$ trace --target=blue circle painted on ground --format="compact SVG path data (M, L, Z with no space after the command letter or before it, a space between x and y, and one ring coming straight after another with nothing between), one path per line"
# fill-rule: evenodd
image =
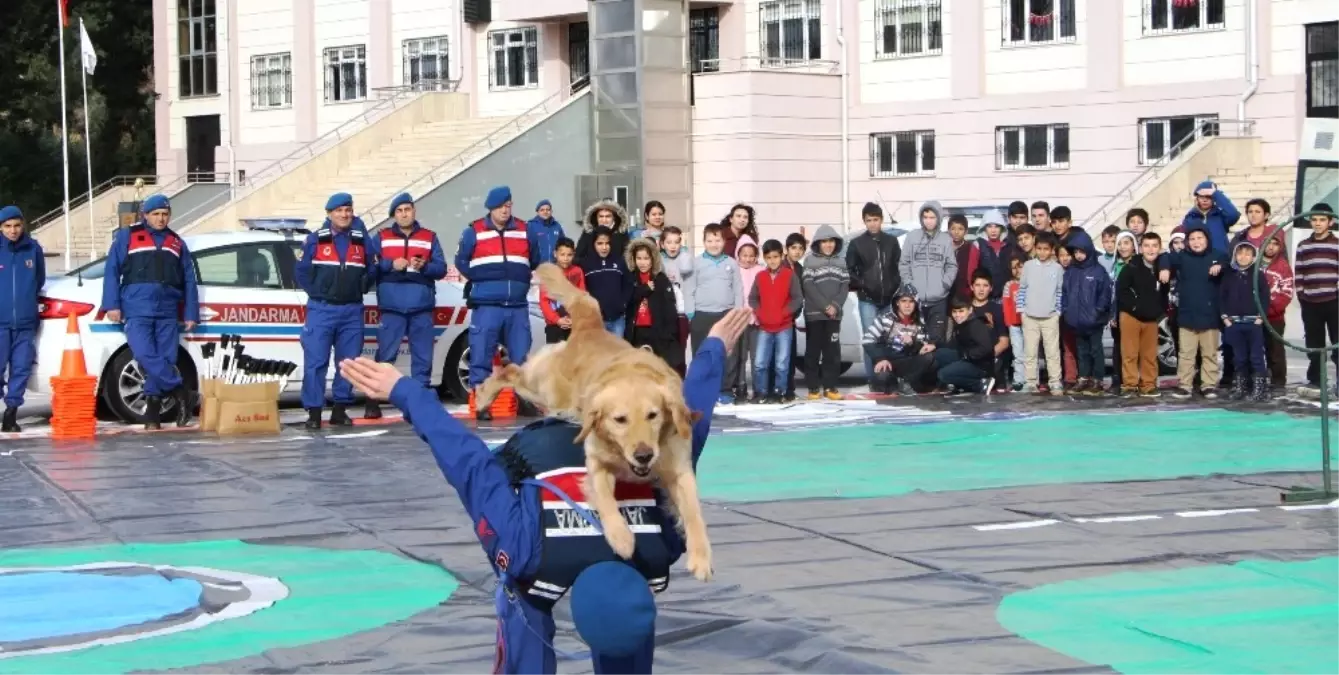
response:
M0 642L15 642L71 636L112 630L145 623L190 610L198 606L203 588L200 583L194 580L151 575L111 575L79 571L0 574Z

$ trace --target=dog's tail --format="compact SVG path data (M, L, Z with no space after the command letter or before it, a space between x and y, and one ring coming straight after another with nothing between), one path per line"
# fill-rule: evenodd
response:
M544 263L537 268L536 272L541 284L549 296L561 304L567 311L572 321L571 331L575 334L584 330L604 330L603 318L598 302L588 293L578 288L568 280L562 269L551 263Z

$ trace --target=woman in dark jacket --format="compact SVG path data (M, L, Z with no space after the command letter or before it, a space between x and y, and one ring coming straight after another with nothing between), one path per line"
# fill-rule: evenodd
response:
M674 369L678 369L684 364L685 354L679 342L679 321L673 288L662 267L661 257L654 242L650 239L638 238L629 243L625 255L632 286L631 296L627 306L624 338L636 347L648 347Z

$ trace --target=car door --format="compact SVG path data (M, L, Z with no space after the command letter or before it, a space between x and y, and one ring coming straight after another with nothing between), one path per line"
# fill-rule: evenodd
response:
M223 335L239 335L244 354L253 358L291 362L300 365L291 378L292 383L300 382L302 355L299 339L303 324L304 295L295 289L292 274L292 253L285 249L285 242L265 241L222 246L193 253L200 291L201 325L188 339L196 343L191 353L199 360L199 344L219 341Z

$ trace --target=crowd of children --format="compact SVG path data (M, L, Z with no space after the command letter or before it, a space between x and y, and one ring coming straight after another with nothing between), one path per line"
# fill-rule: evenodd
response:
M1130 209L1123 226L1106 227L1097 243L1074 222L1068 207L1014 201L1006 214L987 212L977 238L968 240L967 220L929 201L918 212L920 224L901 241L885 229L882 208L871 202L861 210L866 232L845 240L832 225L820 225L810 241L799 233L760 242L754 208L736 204L721 221L702 228L702 253L691 255L681 229L665 224L665 206L649 201L641 227L631 228L622 207L604 200L587 210L580 244L559 237L553 247L555 262L599 301L608 329L659 355L682 373L687 357L731 308L752 307L755 321L728 360L720 391L720 403L795 401L797 364L808 399L840 399L841 327L849 293L856 292L866 369L872 393L984 394L1014 392L1157 397L1164 329L1176 347L1178 383L1171 396L1265 400L1286 382L1286 353L1280 340L1289 304L1298 297L1308 348L1339 341L1339 246L1330 205L1314 205L1309 236L1297 242L1295 274L1282 227L1269 225L1270 204L1258 198L1246 203L1247 228L1231 234L1242 214L1214 184L1206 181L1195 188L1195 203L1165 245L1143 209ZM567 339L570 323L564 311L540 291L549 343ZM1322 359L1313 354L1306 378L1310 386L1319 384ZM801 332L805 349L803 365L795 362ZM1109 385L1105 342L1112 339Z

